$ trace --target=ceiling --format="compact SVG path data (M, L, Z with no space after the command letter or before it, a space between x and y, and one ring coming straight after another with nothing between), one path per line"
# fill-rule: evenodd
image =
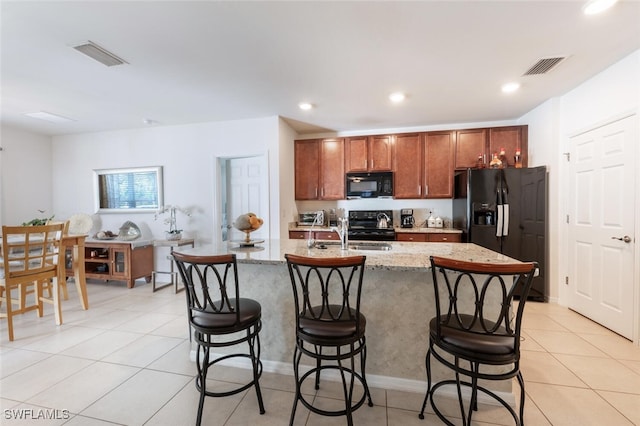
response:
M340 133L517 119L549 98L562 95L640 47L640 1L622 0L600 16L585 16L582 12L583 1L484 1L344 2L82 1L0 1L1 31L1 123L43 135L56 135L278 116L285 118L300 134L331 132ZM107 67L70 47L90 40L125 60L128 64ZM539 59L567 55L567 59L546 74L524 77L524 73ZM75 120L64 123L51 123L23 115L41 110ZM509 96L500 92L501 84L517 80L523 87ZM408 97L401 105L392 105L387 96L394 91L404 91ZM302 111L297 107L302 100L314 104L312 111Z

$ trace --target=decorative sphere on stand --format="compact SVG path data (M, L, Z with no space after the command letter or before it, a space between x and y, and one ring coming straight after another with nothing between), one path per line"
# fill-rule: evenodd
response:
M263 223L263 219L259 218L253 213L249 212L249 213L238 216L234 223L234 227L239 230L245 233L245 243L251 243L250 233L257 230L261 227Z

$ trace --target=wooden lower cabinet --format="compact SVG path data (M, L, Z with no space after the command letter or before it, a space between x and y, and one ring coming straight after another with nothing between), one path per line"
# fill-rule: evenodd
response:
M116 242L85 242L85 274L87 278L104 280L125 281L128 288L133 288L137 278L145 278L146 282L150 282L154 263L153 244L150 240L148 245L136 245L132 243L120 241ZM73 277L73 271L67 269L67 277Z
M461 234L457 233L396 233L396 241L423 242L461 242Z
M309 239L309 233L311 232L312 236L311 237L312 239L321 240L335 240L339 241L339 237L337 233L332 231L289 231L289 239L302 239L304 240Z

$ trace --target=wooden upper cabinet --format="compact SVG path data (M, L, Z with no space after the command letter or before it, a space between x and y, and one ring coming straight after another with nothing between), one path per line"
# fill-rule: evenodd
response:
M424 155L422 139L420 134L402 134L396 136L396 140L394 146L394 198L399 199L414 199L423 197L423 174L422 167Z
M319 140L298 140L294 142L295 180L295 200L310 200L317 199L319 194L319 176L320 170L319 165L320 157Z
M393 136L387 135L385 136L375 136L353 137L346 139L345 154L345 164L346 172L386 171L392 171L392 158Z
M295 200L336 200L345 198L344 146L344 139L326 139L322 140L299 140L294 142L295 178Z
M517 150L521 150L522 164L523 167L528 167L528 140L527 136L528 132L528 126L513 126L511 127L502 127L489 129L489 149L488 154L499 153L504 147L507 164L505 167L515 167L515 154Z
M485 166L488 166L490 159L487 155L487 141L488 129L472 129L468 130L462 130L456 131L455 156L455 169L477 168L478 156L482 155L485 160Z
M393 136L388 135L386 136L371 136L369 139L368 167L370 171L392 171L392 164Z
M345 199L345 177L344 154L344 139L325 139L320 141L320 190L319 199L330 200L336 200Z
M430 132L426 134L424 143L425 173L425 181L426 183L424 192L426 198L452 198L454 185L454 150L456 133L452 131L445 132Z

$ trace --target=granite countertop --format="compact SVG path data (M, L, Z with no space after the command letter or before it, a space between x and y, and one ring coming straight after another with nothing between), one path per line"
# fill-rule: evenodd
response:
M435 233L439 234L446 233L457 234L461 234L462 230L451 228L438 228L418 227L408 228L396 227L394 229L396 233Z
M306 240L289 239L285 240L267 240L252 247L239 247L238 243L222 243L214 245L206 245L195 248L179 247L173 251L188 254L206 255L235 253L239 263L272 264L285 264L285 253L315 257L341 257L363 255L367 257L366 264L368 269L381 269L403 271L420 269L429 267L429 255L442 256L469 261L496 263L513 263L518 261L498 253L474 244L466 243L451 243L399 242L395 241L385 242L392 247L390 251L368 250L341 250L340 246L335 241L327 242L325 248L316 248L308 249Z
M410 228L394 227L394 231L397 233L451 233L458 234L462 233L462 230L451 228L439 228L417 227ZM294 223L290 223L288 230L291 231L301 231L306 232L311 230L311 226L299 226ZM331 227L325 226L314 226L312 231L331 231Z

